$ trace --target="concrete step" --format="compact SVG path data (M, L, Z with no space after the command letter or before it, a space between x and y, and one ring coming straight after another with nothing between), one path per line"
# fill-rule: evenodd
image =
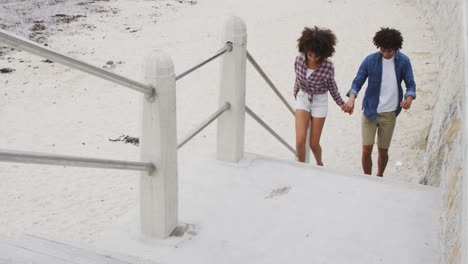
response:
M140 258L127 256L95 249L83 248L68 244L43 238L28 234L15 238L8 238L4 237L0 238L0 264L70 264L154 264L155 262L144 260Z
M436 264L440 255L439 246L440 222L440 194L437 188L415 184L394 181L384 178L349 174L290 161L277 160L255 155L249 155L237 164L216 161L213 157L200 157L181 160L179 164L179 209L180 223L187 224L189 230L185 235L160 241L138 236L138 212L129 213L120 223L104 232L96 244L106 249L144 257L158 262L175 264L192 263L247 263L258 264L287 263L360 264L364 263L395 264Z

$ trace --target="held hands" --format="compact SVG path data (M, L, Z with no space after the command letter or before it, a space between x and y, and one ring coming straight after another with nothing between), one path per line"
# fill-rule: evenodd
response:
M400 103L400 105L403 109L407 110L410 109L413 99L413 97L412 96L408 96L405 100Z
M342 111L351 115L352 114L354 110L354 106L355 96L354 94L351 94L347 102L341 106Z
M353 113L354 109L354 102L356 97L355 94L350 94L349 98L347 102L341 106L342 111L351 115ZM411 108L411 105L414 98L412 96L408 96L405 100L400 103L400 105L403 109L407 110Z
M341 107L342 111L351 115L353 111L347 104L348 103L343 104Z

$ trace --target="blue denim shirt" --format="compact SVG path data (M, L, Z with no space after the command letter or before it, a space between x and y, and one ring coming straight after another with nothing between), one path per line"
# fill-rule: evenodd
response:
M347 95L354 94L357 96L367 78L368 80L368 85L363 100L362 107L364 111L364 115L371 120L375 120L377 117L377 107L379 103L382 75L382 56L380 52L376 52L366 57L362 63L354 80L351 88ZM395 69L398 87L399 91L398 96L398 102L402 102L403 96L403 90L401 84L404 80L406 87L406 91L405 98L411 96L416 100L416 86L413 75L411 63L409 58L401 52L397 51L395 54ZM398 116L402 109L399 103L398 104L396 114Z

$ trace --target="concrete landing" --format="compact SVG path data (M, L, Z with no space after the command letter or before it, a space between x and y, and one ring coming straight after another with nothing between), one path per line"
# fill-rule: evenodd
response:
M410 264L438 264L439 253L438 246L440 203L438 190L431 187L396 182L380 178L360 175L343 175L328 170L294 162L281 161L250 155L238 164L229 164L207 159L200 159L181 162L179 167L180 191L180 222L186 225L187 231L182 237L172 237L164 241L146 238L139 235L138 226L138 212L134 212L103 234L96 244L109 250L142 257L163 263L299 263L360 264L367 263Z

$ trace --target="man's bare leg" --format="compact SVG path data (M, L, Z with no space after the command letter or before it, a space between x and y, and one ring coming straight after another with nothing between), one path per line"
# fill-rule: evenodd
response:
M385 170L389 158L388 153L388 149L377 148L379 153L378 156L378 171L377 176L383 177L383 174Z
M372 153L373 145L363 145L362 152L362 167L365 175L366 174L371 175L372 171Z

